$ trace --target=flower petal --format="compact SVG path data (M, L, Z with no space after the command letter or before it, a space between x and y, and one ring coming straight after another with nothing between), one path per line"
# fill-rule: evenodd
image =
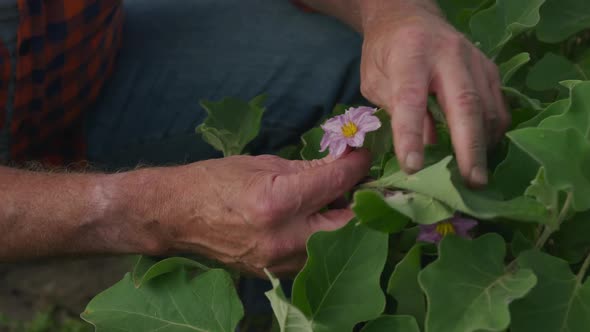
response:
M342 131L343 120L342 117L344 116L336 116L336 117L329 119L320 127L326 132L338 133Z
M357 126L359 131L361 131L365 133L374 131L380 128L381 126L381 121L376 116L370 115L366 115L360 119L358 123L356 123Z
M347 138L347 144L352 147L362 147L364 142L365 137L365 133L359 131L352 137L351 138Z
M320 143L320 148L321 146L320 152L324 152L334 141L334 139L333 134L329 132L325 132Z
M467 218L460 218L456 217L451 220L451 222L455 229L456 234L463 237L471 237L469 233L470 230L476 226L477 226L478 222L476 220Z
M418 241L433 243L438 243L442 238L442 237L436 230L436 224L432 224L434 225L420 225L420 232L417 238Z
M345 152L347 146L346 141L345 139L337 139L339 140L334 140L332 144L330 146L330 155L337 159L338 158Z

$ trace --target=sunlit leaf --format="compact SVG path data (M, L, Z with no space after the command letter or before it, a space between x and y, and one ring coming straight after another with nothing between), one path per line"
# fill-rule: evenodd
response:
M545 168L545 181L552 187L558 190L571 191L573 195L573 206L576 211L582 211L590 209L590 167L590 142L575 129L555 130L536 128L526 128L508 133L510 139L524 151L528 153Z
M496 4L487 9L480 11L471 18L470 25L474 41L479 42L483 51L490 55L494 55L498 54L501 48L511 39L525 31L535 27L540 21L539 8L546 0L496 0Z
M243 309L234 287L233 282L229 274L222 270L208 270L190 281L185 270L181 268L152 279L137 288L129 273L122 280L110 288L95 297L88 305L81 317L95 326L97 332L126 331L157 331L167 332L200 331L215 331L234 332L243 315Z
M312 324L299 309L289 302L285 296L280 284L280 281L267 271L266 272L273 286L273 289L265 293L270 302L279 325L281 332L313 332Z
M501 73L502 84L507 84L515 73L523 66L530 61L530 54L525 52L516 55L507 61L499 65L500 75Z
M512 321L510 331L519 332L541 331L546 332L587 332L590 325L590 283L586 282L582 284L571 271L566 261L557 258L538 251L527 251L518 257L518 265L522 268L532 270L538 278L538 284L527 296L513 303L511 307Z
M447 157L438 163L411 175L399 172L367 184L370 187L396 189L400 188L417 192L435 198L453 209L481 219L488 219L503 217L524 221L538 222L542 223L547 222L547 212L541 204L529 198L523 197L518 197L512 200L505 201L495 197L493 193L482 191L474 191L467 188L464 184L455 165L451 165L452 157Z
M385 305L385 298L380 286L379 279L384 266L387 254L388 240L388 235L371 229L353 221L345 227L333 232L320 232L313 235L308 242L308 259L304 268L297 277L293 287L293 303L312 321L314 332L335 331L352 331L353 327L359 322L370 320L377 317L383 312Z
M446 332L503 331L510 325L509 303L526 295L536 285L536 277L530 270L522 269L512 272L506 270L504 263L506 248L504 241L498 234L488 234L474 240L469 240L454 236L448 236L443 239L440 245L440 256L436 261L425 268L419 275L419 281L427 296L428 304L426 327L426 332Z
M226 98L219 102L202 101L200 105L204 108L208 115L204 122L196 128L196 131L202 135L203 139L226 156L238 155L243 153L247 145L258 135L260 128L262 116L265 110L262 105L265 99L265 96L258 96L248 103L234 98Z

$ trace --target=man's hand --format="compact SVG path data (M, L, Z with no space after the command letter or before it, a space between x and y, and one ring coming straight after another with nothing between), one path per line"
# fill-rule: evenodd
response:
M206 161L170 169L146 170L145 175L157 181L155 188L159 193L157 215L153 216L165 236L160 240L165 252L194 252L215 259L246 272L262 276L264 267L280 275L294 274L302 267L306 258L305 245L309 235L321 230L332 230L342 227L355 215L348 209L338 209L320 213L322 208L339 198L366 176L370 163L369 153L362 150L352 152L337 160L291 161L272 156L242 156Z
M369 13L363 23L364 41L362 63L362 93L371 101L387 109L391 116L394 136L395 152L406 171L415 172L423 167L423 144L432 140L434 129L433 122L427 111L427 98L429 93L435 93L447 118L457 159L462 175L473 187L487 184L486 157L487 146L497 142L509 125L509 115L506 110L500 90L500 79L495 64L443 19L436 8L423 1L424 5L409 1L404 5L382 7L372 7L368 0L363 11Z
M509 125L510 117L506 110L500 88L500 82L497 67L477 48L445 21L434 0L305 0L307 4L321 11L335 16L348 23L364 35L361 72L361 91L367 99L388 111L392 117L395 151L405 171L414 173L423 167L423 146L425 142L431 143L435 139L433 122L427 110L427 98L430 93L435 94L446 116L461 173L471 186L481 186L487 183L486 158L487 147L500 139Z

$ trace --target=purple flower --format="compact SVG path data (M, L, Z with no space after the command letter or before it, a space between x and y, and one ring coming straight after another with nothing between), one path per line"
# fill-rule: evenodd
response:
M322 139L320 153L329 148L331 155L336 158L340 157L345 151L347 146L356 147L362 147L363 145L366 133L374 131L381 127L381 123L378 117L373 115L378 109L363 106L356 108L350 108L346 110L344 114L336 116L328 120L321 126L325 133Z
M472 219L459 217L455 217L430 225L420 225L420 232L417 238L418 241L434 243L439 243L443 237L449 234L455 234L461 237L467 238L471 238L469 231L477 225L477 221Z

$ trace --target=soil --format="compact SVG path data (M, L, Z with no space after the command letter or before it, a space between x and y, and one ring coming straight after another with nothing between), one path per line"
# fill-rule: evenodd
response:
M11 320L30 320L39 312L52 309L71 317L78 317L88 303L95 295L116 283L132 268L135 257L99 257L87 259L63 259L14 264L0 264L0 313Z

